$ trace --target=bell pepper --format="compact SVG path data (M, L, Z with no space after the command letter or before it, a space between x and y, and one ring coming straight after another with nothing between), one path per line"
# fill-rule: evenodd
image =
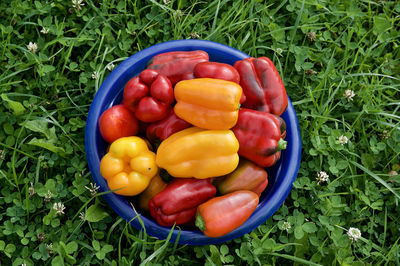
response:
M150 213L152 217L156 219L157 223L163 226L171 226L175 223L176 225L188 223L195 220L198 205L213 197L216 193L216 188L211 183L209 179L200 180L191 178L192 179L175 179L161 192L154 196L149 203Z
M125 85L123 96L123 104L134 113L137 119L144 122L153 122L161 120L165 118L171 110L174 99L172 84L166 76L160 74L153 70L146 69L139 74L139 76L133 78Z
M247 190L252 191L256 193L260 196L260 191L264 185L264 190L268 182L268 176L266 171L262 168L251 162L247 160L241 159L237 168L231 173L215 181L214 186L215 184L220 194L223 195L236 191L241 190Z
M175 87L175 97L177 102L174 108L176 115L182 119L194 125L205 129L224 130L232 128L236 124L238 115L239 106L239 102L242 92L241 86L233 82L223 80L207 78L198 78L179 82Z
M197 64L194 69L194 76L197 78L209 78L220 79L234 82L238 84L240 83L240 76L236 69L232 66L228 64L216 62L203 62L198 64ZM246 99L246 98L243 92L239 103L243 103Z
M246 101L243 103L243 107L264 112L272 113L279 116L284 112L288 104L287 94L281 78L272 61L266 57L261 57L259 58L248 58L236 62L234 66L240 74L240 84L246 97Z
M138 197L138 201L139 207L143 210L149 210L149 203L152 198L157 194L162 191L166 188L168 184L165 182L163 180L159 175L156 175L151 181L149 185Z
M198 50L196 51L177 51L164 53L154 56L148 63L147 68L156 70L159 73L168 77L173 85L182 80L194 79L193 71L195 66L199 63L209 61L209 57L207 53L203 51Z
M286 134L286 125L283 119L275 115L245 108L241 108L239 112L239 117L236 126L232 130L239 142L239 155L253 162L262 167L268 167L273 165L280 157L280 151L286 148L286 141L283 140Z
M219 237L227 234L239 227L249 218L256 208L260 199L257 194L251 191L244 190L240 190L218 197L213 198L198 206L198 213L196 217L196 225L207 237Z
M110 145L109 150L101 160L100 165L100 173L107 181L108 185L111 190L116 190L115 193L126 196L134 196L139 194L146 189L149 184L151 179L157 174L158 168L155 161L156 157L155 153L149 150L146 142L138 136L127 137L119 138Z
M182 119L177 116L173 110L172 109L170 113L167 117L160 121L153 123L149 126L147 128L146 133L147 137L151 142L156 143L164 140L170 136L171 135L177 132L192 126L191 124Z
M226 175L231 172L237 167L239 159L237 152L239 148L239 144L232 131L228 130L206 130L195 127L191 127L178 132L172 135L163 141L158 148L156 155L156 162L159 167L165 169L168 173L174 177L183 178L188 178L192 177L201 179Z

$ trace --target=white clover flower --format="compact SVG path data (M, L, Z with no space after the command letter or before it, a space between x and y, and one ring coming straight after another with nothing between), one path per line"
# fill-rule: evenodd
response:
M306 35L308 39L312 42L314 42L316 38L316 33L311 31L312 32L308 32Z
M379 134L382 139L386 139L390 138L391 135L390 134L388 131L389 130L383 130L381 134Z
M44 34L47 34L49 32L49 28L43 27L42 28L40 32Z
M115 66L112 62L111 64L109 64L105 67L110 71L112 71L115 67Z
M173 13L173 16L178 19L182 17L184 14L182 11L178 9L179 10L175 10Z
M46 249L49 254L52 254L53 252L53 244L51 243L49 244L44 244L46 245Z
M83 221L87 220L86 219L85 216L85 212L80 212L79 218Z
M200 35L196 32L192 32L192 34L191 32L189 36L191 37L189 38L196 39L200 39Z
M317 174L318 177L317 178L318 184L325 182L327 182L329 180L329 176L325 171L321 171L318 173Z
M37 236L37 237L40 242L43 242L44 241L46 237L45 233L41 232L42 233L38 233Z
M95 80L99 78L99 74L96 70L95 72L93 72L91 76L93 80L94 78Z
M59 202L58 203L54 203L53 205L53 209L56 210L56 215L59 215L64 214L65 207L63 203Z
M289 222L285 221L282 226L282 230L286 230L287 231L291 228L291 224Z
M85 5L85 3L83 3L83 0L72 0L72 7L76 9L76 10L80 10L83 8L81 7Z
M97 194L98 190L101 187L94 185L96 184L90 183L90 187L86 186L84 187L92 194L90 195L95 196Z
M45 196L45 200L46 202L50 201L50 200L54 195L49 189L47 193Z
M33 184L34 183L30 182L30 188L29 186L28 191L29 197L32 197L35 193L36 195L36 192L33 186Z
M36 43L29 42L29 44L27 46L28 51L35 53L37 51L38 47Z
M348 138L346 136L342 135L341 135L338 140L339 140L340 144L342 144L343 145L348 143Z
M347 91L346 89L344 96L346 97L348 101L352 101L354 96L355 96L355 94L353 90L348 89Z
M349 238L352 242L354 241L356 242L361 237L361 233L359 229L357 228L350 227L347 233L347 234Z

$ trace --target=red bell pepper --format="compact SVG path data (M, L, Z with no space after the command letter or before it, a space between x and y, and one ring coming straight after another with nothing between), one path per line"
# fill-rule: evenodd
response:
M158 73L155 71L146 69L140 73L140 75L131 79L126 85L124 89L123 100L123 104L134 113L137 119L144 122L153 122L161 120L165 118L171 110L171 106L174 101L174 95L172 85L167 77Z
M240 76L237 70L232 66L228 64L216 62L203 62L198 64L197 64L194 69L194 76L197 78L209 78L220 79L234 82L238 84L240 83ZM247 100L243 92L240 101L241 104Z
M246 97L246 100L242 106L247 108L270 113L280 116L287 108L288 102L286 91L281 78L272 61L266 57L262 57L258 58L248 58L236 62L234 66L240 74L240 84Z
M198 208L198 214L196 218L196 225L207 237L219 237L227 234L239 227L249 218L256 208L259 202L259 198L257 194L251 191L244 190L240 190L218 197L216 197L202 204Z
M149 203L150 213L152 217L156 219L157 223L163 226L171 226L175 223L177 225L182 224L186 224L195 220L198 205L199 205L205 202L216 194L216 188L211 183L211 179L197 179L192 178L188 179L175 179L171 182L170 182L166 188L151 199Z
M240 108L237 124L232 130L239 142L239 149L238 154L243 157L257 164L262 167L268 167L273 165L280 157L280 151L286 148L286 141L283 140L286 134L286 125L284 121L281 117L272 114L244 108Z
M154 123L147 127L146 133L148 140L154 143L155 142L162 141L169 137L171 135L177 132L192 126L191 124L182 119L177 116L173 110L172 109L170 113L167 117L160 121Z
M147 68L156 70L159 73L168 77L173 85L182 80L194 79L193 71L195 66L199 63L209 61L209 57L207 53L203 51L198 50L196 51L179 51L163 53L155 56L148 62Z

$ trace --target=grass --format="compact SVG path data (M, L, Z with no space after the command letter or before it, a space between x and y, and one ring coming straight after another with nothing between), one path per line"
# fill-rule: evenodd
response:
M35 1L13 0L0 3L0 144L0 264L25 265L194 265L287 265L399 265L400 249L399 241L400 147L400 5L399 1L369 0L350 1L290 0L264 3L260 1L189 1L140 1L128 0L82 1L83 5L72 7L72 1ZM89 190L92 179L86 163L84 147L84 129L86 116L95 93L110 72L109 66L118 64L139 50L164 41L197 37L226 44L253 56L267 56L274 61L283 79L298 116L303 140L302 163L293 190L280 209L267 221L249 234L222 244L196 247L183 246L156 239L133 228L110 208L98 193L93 196ZM361 238L354 242L349 239L346 231L352 227L360 229ZM329 181L318 184L316 175L323 170L329 175ZM66 207L58 213L52 206L60 202ZM355 95L351 100L344 96L346 90L352 90ZM29 42L37 44L37 51L27 49ZM342 145L339 141L340 136L347 136L348 142Z

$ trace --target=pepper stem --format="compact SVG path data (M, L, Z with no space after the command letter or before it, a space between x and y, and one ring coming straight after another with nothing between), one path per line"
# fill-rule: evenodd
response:
M287 141L286 141L281 138L280 139L278 142L278 151L282 150L287 148Z
M206 227L205 229L205 223L202 217L201 216L199 212L196 217L195 225L202 231L205 231Z

